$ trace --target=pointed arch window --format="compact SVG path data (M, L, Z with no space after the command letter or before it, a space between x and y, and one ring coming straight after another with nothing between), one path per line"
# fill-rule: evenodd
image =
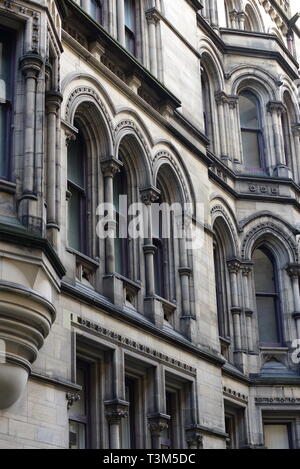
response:
M280 312L280 300L276 267L275 259L270 251L263 246L256 249L253 254L254 270L254 277L256 301L258 322L259 338L260 345L276 346L281 345L283 342Z
M80 130L75 140L68 145L68 189L69 193L68 212L68 246L81 253L87 254L87 213L86 208L87 202L86 179L86 147L83 136ZM79 128L77 123L75 123L75 127Z
M250 173L259 171L263 169L263 137L259 102L255 94L250 91L246 90L240 93L239 98L239 108L242 142L244 169L245 171Z

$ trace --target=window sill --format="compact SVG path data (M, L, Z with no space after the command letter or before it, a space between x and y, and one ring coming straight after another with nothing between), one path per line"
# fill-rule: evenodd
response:
M16 184L7 180L3 179L0 179L0 192L4 192L10 194L15 194L16 192Z
M279 353L284 354L288 352L289 350L289 348L285 346L277 345L279 346L268 346L260 345L259 348L260 352L265 353L271 354L274 353L278 354Z
M100 266L100 262L72 248L68 247L67 246L66 251L73 255L75 255L77 259L81 262L85 264L88 264L90 267L97 268Z

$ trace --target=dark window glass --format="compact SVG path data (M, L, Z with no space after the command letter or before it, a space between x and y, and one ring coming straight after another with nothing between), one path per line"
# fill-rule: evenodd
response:
M135 0L124 0L125 16L125 34L126 48L131 54L135 55L136 51L136 17L135 19L136 11ZM121 1L123 0L118 0Z
M68 149L68 189L70 193L70 198L68 204L68 245L72 248L83 253L87 253L86 244L86 234L87 230L86 215L86 189L85 184L86 170L85 165L86 151L84 141L80 131L75 141L70 143Z
M121 435L122 433L122 449L131 449L136 448L135 420L135 410L137 403L136 386L137 384L135 380L130 378L125 378L125 393L126 401L129 402L129 406L128 417L122 420Z
M115 251L115 260L116 264L115 266L116 272L126 277L129 275L128 262L128 226L126 217L128 204L125 198L122 198L123 195L127 197L128 193L126 170L124 169L114 177L114 201L115 219L117 224L116 228Z
M281 343L279 308L279 298L276 275L275 268L272 256L267 250L258 248L255 251L253 255L255 287L258 319L259 333L259 339L261 344L271 344L275 345Z
M259 110L259 103L255 95L248 91L243 91L239 97L239 105L240 121L242 137L243 154L244 162L244 168L246 172L255 172L262 168L262 135Z
M89 379L90 381L89 365L83 362L79 362L76 371L76 382L82 387L82 391L80 393L80 399L74 402L70 410L69 435L69 449L87 449L89 418Z
M0 177L4 178L8 178L9 174L9 165L10 149L11 133L12 101L12 91L13 63L14 39L12 34L2 30L0 33Z

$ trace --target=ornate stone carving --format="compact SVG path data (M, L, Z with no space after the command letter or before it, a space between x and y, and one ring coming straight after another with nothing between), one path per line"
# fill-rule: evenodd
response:
M149 186L147 187L140 190L140 191L142 202L146 205L150 205L154 203L159 200L160 195L160 191L156 188L153 186Z
M96 333L106 339L110 339L117 343L118 343L127 347L134 351L137 351L151 357L164 363L175 367L185 372L195 375L196 373L196 369L187 364L183 363L176 359L162 353L143 344L141 344L129 338L125 337L118 333L114 332L88 320L81 317L77 317L77 323L82 327L84 327Z
M67 408L68 410L72 407L74 403L80 400L80 394L78 393L68 392L66 395L67 404Z
M26 78L37 78L42 68L44 61L42 57L37 53L30 52L32 53L25 54L20 60L20 68Z
M241 261L238 259L232 259L227 262L227 264L229 273L233 273L236 274L240 271L241 267Z
M123 163L119 160L113 157L111 157L111 158L103 160L101 163L101 168L104 175L104 177L112 177L114 178L120 171L123 166Z
M114 401L108 401L104 403L105 407L105 416L109 424L120 424L122 419L127 418L128 416L129 403L124 401L116 400Z
M269 102L267 105L267 111L271 113L276 112L279 114L282 114L286 112L286 108L282 102L278 101L269 101Z
M296 263L294 264L289 264L286 269L288 274L291 278L296 278L300 277L300 264L296 264Z
M168 430L169 425L168 423L170 420L170 416L169 416L165 414L159 414L161 413L153 415L148 416L148 427L153 437L160 437L164 432Z
M189 449L203 449L203 437L200 427L199 429L197 425L195 425L186 428L186 439L188 446Z

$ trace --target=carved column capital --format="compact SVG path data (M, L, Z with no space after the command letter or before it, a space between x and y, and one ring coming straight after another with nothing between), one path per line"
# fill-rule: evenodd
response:
M153 186L149 186L140 190L141 197L142 201L145 205L150 205L158 200L160 196L160 191L156 188Z
M237 274L240 271L241 267L241 263L239 259L232 259L227 262L227 265L229 273Z
M292 263L294 264L289 264L286 269L288 274L292 279L300 277L300 264L298 264Z
M269 101L267 105L267 111L271 113L276 113L281 115L282 114L286 112L286 109L283 103L279 101Z
M186 430L186 439L188 446L189 449L203 449L203 437L202 433L200 429L197 425L192 425L194 426L187 427Z
M129 403L125 401L118 400L114 400L112 401L108 401L104 402L105 408L105 416L109 424L120 424L122 420L123 419L128 417Z
M233 9L235 10L233 10L229 12L229 16L231 20L235 20L237 18L238 14L237 10Z
M234 95L229 95L227 98L228 103L230 108L232 109L236 109L238 105L238 100L239 100L238 96Z
M219 91L215 93L215 98L217 105L222 105L228 102L228 98L225 92L221 91Z
M29 53L24 55L24 56L20 58L20 68L22 72L26 78L32 78L36 79L38 76L41 70L44 63L44 61L42 57L38 54L33 53Z
M122 166L123 168L123 163L119 160L113 157L106 159L101 162L101 166L104 177L110 177L114 178L121 170Z
M61 93L57 91L48 91L46 94L46 109L48 113L56 113L59 109L63 100L63 97Z
M148 427L153 437L159 437L167 430L168 430L169 425L170 417L169 415L159 413L159 414L152 415L148 416Z
M149 25L150 24L157 24L160 20L161 19L159 11L155 8L153 8L151 9L146 11L146 19Z

